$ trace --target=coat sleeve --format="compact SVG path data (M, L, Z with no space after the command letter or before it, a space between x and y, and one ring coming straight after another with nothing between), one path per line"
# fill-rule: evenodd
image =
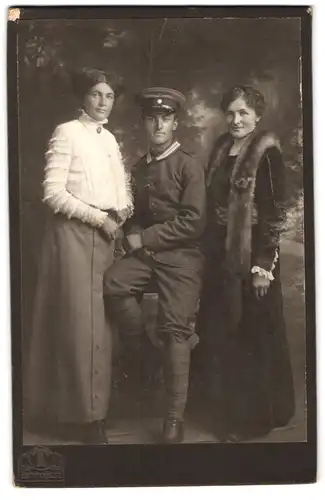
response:
M198 238L202 235L205 228L206 218L206 199L205 176L204 168L201 164L197 164L193 158L189 158L188 162L184 164L182 179L183 190L179 208L177 213L173 220L155 224L149 227L142 232L143 243L145 248L150 251L155 252L176 248L186 242Z
M43 184L44 192L43 201L56 213L60 212L64 214L69 218L77 218L83 222L89 224L94 227L101 227L107 217L106 213L96 208L92 207L78 199L70 193L68 191L66 186L73 153L73 149L72 140L66 132L63 125L58 126L55 130L49 143L49 147L46 156L46 160L45 175Z
M285 167L281 153L275 146L266 151L258 170L256 179L255 200L258 215L257 238L253 259L252 266L257 266L267 271L271 271L277 259L280 237L285 225L285 206L286 178Z

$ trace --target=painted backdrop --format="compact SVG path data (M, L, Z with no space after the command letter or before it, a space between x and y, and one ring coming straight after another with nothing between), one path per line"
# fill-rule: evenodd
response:
M218 108L222 92L230 86L241 83L254 85L263 92L268 104L264 119L264 127L273 129L281 138L288 177L288 224L285 242L290 250L286 261L284 285L289 318L293 315L297 323L291 329L300 329L304 338L302 230L303 226L302 153L302 123L300 65L300 20L295 18L225 19L172 18L168 19L83 20L57 20L21 21L18 53L19 75L19 106L22 239L24 336L28 341L38 255L41 243L43 222L46 210L41 202L44 155L49 137L57 124L75 117L76 104L70 92L69 71L73 68L86 65L114 70L123 78L126 90L124 96L117 103L109 120L108 128L117 136L127 165L130 169L147 148L142 134L139 110L134 102L134 95L141 88L148 85L174 86L187 96L188 105L178 132L183 145L206 159L214 139L224 131L223 117ZM301 366L303 366L303 346L302 341L292 349Z

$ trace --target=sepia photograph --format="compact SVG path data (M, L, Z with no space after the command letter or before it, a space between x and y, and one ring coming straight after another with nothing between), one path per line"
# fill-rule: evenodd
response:
M9 115L9 137L15 168L10 181L11 215L18 222L19 232L11 237L12 258L17 264L10 277L20 302L15 302L12 325L14 380L14 442L18 446L16 482L23 484L65 483L64 450L116 450L116 445L156 445L164 453L207 444L231 454L232 444L244 457L250 446L308 443L314 439L315 411L312 143L310 91L310 60L308 8L257 8L256 16L250 8L174 9L108 8L69 9L43 8L9 9L14 32L9 53L17 74L11 76L17 97Z

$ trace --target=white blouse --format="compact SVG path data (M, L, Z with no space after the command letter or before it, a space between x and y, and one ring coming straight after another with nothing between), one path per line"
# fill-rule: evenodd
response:
M129 176L126 172L117 142L113 134L103 127L103 123L99 123L83 112L79 118L57 126L49 143L49 148L46 154L45 178L43 183L44 191L43 201L47 203L54 211L65 214L68 218L75 217L95 227L101 227L107 216L106 210L112 209L118 212L132 209L132 196Z

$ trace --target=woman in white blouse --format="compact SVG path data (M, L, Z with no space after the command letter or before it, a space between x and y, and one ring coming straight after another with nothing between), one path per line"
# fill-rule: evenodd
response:
M81 112L79 118L57 126L51 138L46 156L44 187L44 201L53 213L47 226L40 265L39 281L35 301L34 319L27 377L27 389L26 414L35 419L53 423L56 428L69 430L70 434L76 430L78 438L81 442L106 443L104 422L108 409L111 375L112 332L104 308L102 280L104 272L113 263L115 234L132 211L131 191L117 142L113 134L103 127L112 109L119 87L113 76L99 70L84 68L75 74L72 81L74 92L79 101Z

